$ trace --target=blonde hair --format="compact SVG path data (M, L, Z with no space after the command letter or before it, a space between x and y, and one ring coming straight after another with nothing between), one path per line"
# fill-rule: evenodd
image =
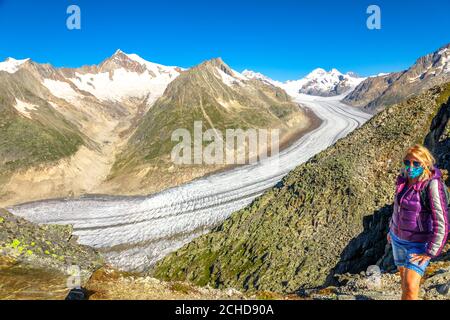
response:
M422 163L424 168L424 172L422 176L421 175L420 180L424 180L429 179L432 175L432 171L434 168L436 161L432 154L431 153L427 148L422 145L418 144L416 144L408 149L405 155L404 159L408 156L410 155L416 158Z

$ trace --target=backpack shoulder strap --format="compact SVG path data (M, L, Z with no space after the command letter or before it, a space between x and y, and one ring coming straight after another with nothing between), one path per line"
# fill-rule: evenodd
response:
M429 187L431 180L428 180L424 187L423 188L420 192L421 206L430 209L429 202ZM450 208L450 192L443 179L441 178L440 178L438 183L442 183L445 195L447 202L447 204Z
M429 193L428 191L431 180L428 180L420 191L420 198L422 208L431 209L429 205Z
M447 202L448 207L450 207L450 193L449 189L443 180L442 179L443 186L445 187L443 187Z

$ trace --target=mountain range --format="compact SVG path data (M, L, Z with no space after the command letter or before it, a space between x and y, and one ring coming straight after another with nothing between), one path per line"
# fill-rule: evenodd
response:
M415 143L423 143L432 150L448 184L450 165L450 113L449 44L438 50L419 59L408 70L365 78L332 70L317 69L304 79L282 83L252 71L237 72L217 58L188 69L164 66L146 61L138 56L119 51L98 65L75 68L56 68L48 64L39 64L29 59L22 60L8 59L0 64L0 206L38 199L102 192L115 194L153 192L224 168L195 169L190 167L174 168L170 163L170 133L176 128L187 128L191 133L193 121L202 120L207 129L222 130L229 127L254 128L281 128L282 140L288 143L320 123L309 110L293 102L292 95L344 96L343 101L376 114L367 123L295 169L271 189L215 228L158 262L151 275L167 281L189 281L197 285L253 291L301 294L311 288L340 285L343 273L359 273L375 263L384 271L394 270L392 253L386 239L394 194L393 184L401 165L404 150ZM85 261L83 267L92 268L100 263L94 250L74 245L70 228L35 226L0 209L2 229L0 245L23 256L31 255L35 261L59 260L43 268L62 268L78 259ZM448 275L448 247L442 261L432 263L430 272L439 277L439 268L447 268L443 277ZM440 292L433 279L428 285ZM351 290L354 283L348 282L345 290ZM333 288L317 291L322 295Z
M450 81L450 44L446 44L437 50L420 58L409 68L403 71L380 74L363 78L351 72L344 74L335 69L328 72L320 68L316 69L302 79L284 82L276 81L262 74L252 71L246 70L242 73L250 78L258 79L282 88L291 95L303 94L328 97L348 93L342 100L345 104L361 108L370 113L375 114L390 105L397 103L435 86Z
M316 126L320 121L308 109L300 107L280 88L264 82L250 79L233 70L220 59L214 59L187 70L177 67L170 67L149 62L134 54L126 54L119 49L115 54L98 65L75 68L56 68L48 64L39 64L29 59L21 60L8 59L0 64L0 134L0 203L7 204L56 197L74 196L88 193L135 194L151 193L186 182L211 172L221 169L226 166L188 166L175 169L170 160L170 152L175 145L170 136L175 129L184 128L192 132L194 120L203 121L205 129L248 128L281 129L281 143L286 143Z
M2 103L0 109L2 123L1 127L0 164L1 172L0 197L1 201L19 201L39 199L46 196L57 197L94 191L107 176L114 161L116 152L133 126L164 91L167 84L177 77L182 69L143 62L139 57L117 51L114 55L97 66L87 66L75 69L63 68L56 68L48 64L38 64L29 59L20 61L9 59L0 65L0 86Z
M243 73L246 77L253 79L257 79L274 85L282 88L291 95L294 96L298 94L327 97L340 95L353 89L366 79L362 78L351 72L343 74L336 69L333 69L328 72L321 68L317 68L310 73L305 77L299 80L288 81L283 83L278 81L273 80L263 74L248 70L244 70Z
M17 60L10 58L0 64L0 170L0 204L8 204L51 197L74 196L89 193L122 194L148 194L168 188L225 168L219 165L203 166L172 166L169 152L174 146L169 134L180 127L192 132L194 119L203 121L205 129L245 128L281 128L283 146L318 125L320 121L311 110L293 103L292 98L298 95L323 96L338 96L349 93L342 101L375 114L392 103L396 103L450 79L449 44L434 52L418 59L408 70L364 78L351 73L343 74L334 68L328 72L319 68L299 80L283 82L273 80L263 74L247 70L240 73L232 69L219 58L208 61L188 69L149 62L135 54L127 54L119 50L99 64L77 68L56 68L49 64L39 64L29 59Z
M350 105L363 108L371 113L375 113L381 110L387 106L399 102L436 85L450 81L450 44L447 44L436 51L420 58L408 69L403 71L368 78L357 86L355 90L342 101Z

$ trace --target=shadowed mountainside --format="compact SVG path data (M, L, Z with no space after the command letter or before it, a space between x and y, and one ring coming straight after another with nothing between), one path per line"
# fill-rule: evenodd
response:
M356 89L345 98L343 102L356 107L362 107L369 112L374 113L378 112L387 106L403 101L408 98L418 94L434 86L439 85L450 81L450 43L434 52L419 58L410 68L404 71L368 78L356 87Z

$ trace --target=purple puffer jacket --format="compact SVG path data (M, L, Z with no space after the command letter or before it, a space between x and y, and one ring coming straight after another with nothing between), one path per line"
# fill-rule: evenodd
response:
M407 186L407 178L401 175L397 178L396 187L396 194L394 204L394 210L390 225L391 232L401 239L406 241L427 243L427 254L433 257L439 256L447 240L449 227L448 222L448 207L444 189L446 187L441 180L442 173L437 167L433 170L431 179L427 181L417 182L411 186ZM426 187L427 183L429 183L428 189L429 209L422 207L420 196L421 190ZM404 187L408 188L400 200L397 198Z

